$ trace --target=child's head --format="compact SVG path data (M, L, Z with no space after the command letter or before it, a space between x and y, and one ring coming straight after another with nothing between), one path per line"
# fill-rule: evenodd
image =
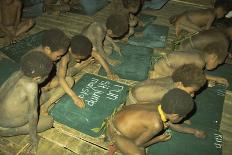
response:
M219 45L215 43L211 44L210 44L207 46L202 50L202 54L205 60L206 65L206 69L208 70L212 70L216 68L218 65L223 63L228 54L228 52L220 49L220 45Z
M53 63L49 57L45 54L41 52L37 51L32 51L34 52L30 52L24 55L21 59L20 66L21 64L21 70L25 76L32 78L35 82L40 83L44 81L47 78L51 71L53 67Z
M190 95L184 91L180 89L174 88L166 93L163 97L161 101L162 110L164 111L166 115L170 122L174 123L178 123L192 111L194 107L194 103Z
M183 65L175 70L172 75L173 82L175 82L176 87L183 90L192 96L194 96L194 93L200 89L206 82L206 78L204 73L202 69L193 64L185 64L187 65Z
M129 12L134 14L137 13L140 8L141 4L141 0L122 0L122 1L124 8L128 9Z
M80 61L87 58L91 55L92 51L92 44L90 40L86 37L82 35L78 35L74 36L71 40L71 44L70 49L69 49L72 55L76 60L77 62L81 62Z
M65 33L60 30L56 28L52 29L50 29L45 31L42 37L42 46L45 53L49 56L52 61L56 61L60 59L67 51L68 45L69 47L70 42L69 38L65 35Z
M217 0L214 5L215 10L216 14L217 19L218 18L221 18L225 16L230 10L229 4L230 6L229 2L226 1L228 0Z
M111 15L107 18L106 24L107 32L107 34L108 36L113 38L116 37L121 37L127 33L125 32L128 32L129 27L129 23L128 23L129 21L127 16L124 16L120 14L113 14Z

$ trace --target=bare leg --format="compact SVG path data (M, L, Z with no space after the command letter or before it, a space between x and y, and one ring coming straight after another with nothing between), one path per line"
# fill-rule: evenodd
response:
M20 127L14 128L7 128L1 129L0 127L0 136L4 136L6 137L20 135L24 135L29 134L29 127L28 123L25 125ZM40 114L38 123L37 128L37 132L42 132L47 130L51 128L53 125L54 120L53 119L51 116L45 116L41 115Z
M42 93L40 103L41 101L41 109L40 107L41 114L47 115L48 113L48 109L49 111L50 106L60 99L65 93L65 92L62 87L59 87L55 88L46 93ZM66 77L66 79L65 79L70 87L72 87L74 83L74 79L71 77ZM46 99L46 103L45 101Z
M29 30L35 23L30 19L30 20L23 21L17 26L17 30L16 31L15 36L18 37Z
M122 153L122 154L131 155L144 155L145 153L144 149L142 148L140 148L134 143L130 140L122 136L119 136L119 135L115 137L116 143L116 145L118 148Z

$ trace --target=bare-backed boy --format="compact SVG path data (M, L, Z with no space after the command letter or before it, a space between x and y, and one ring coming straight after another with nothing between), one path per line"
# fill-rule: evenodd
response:
M165 94L170 90L174 88L178 88L185 91L186 92L192 96L194 96L195 91L196 92L205 84L206 80L205 75L202 69L193 64L188 64L182 66L178 68L173 72L172 76L165 77L157 79L152 79L141 82L134 86L129 93L129 94L126 105L134 104L141 103L139 104L154 103L159 103L164 95Z
M173 16L169 18L170 23L174 25L176 30L176 36L179 36L182 30L193 33L194 32L198 32L204 29L206 30L210 29L211 26L215 18L221 18L225 16L229 11L229 8L227 3L223 1L217 1L215 4L214 8L203 9L188 11L186 11L178 15Z
M191 112L194 106L193 100L189 94L182 90L176 88L167 92L162 99L158 106L154 106L154 104L136 104L127 106L118 112L110 119L108 123L107 136L110 141L113 145L119 149L122 154L133 155L145 155L145 148L153 144L160 142L169 140L171 137L171 135L166 133L164 134L159 134L166 129L170 128L176 131L184 133L192 134L199 138L205 138L205 132L196 129L184 127L182 128L177 128L180 126L172 123L178 123Z
M112 60L108 58L108 55L110 55L113 49L114 50L120 53L120 48L114 43L113 39L122 37L123 36L127 33L129 25L128 24L128 18L122 15L118 14L111 14L107 19L106 23L104 24L96 22L94 22L89 25L85 28L83 30L82 34L88 38L92 43L93 46L93 50L99 53L107 62L111 64L115 64L115 61Z
M52 127L53 123L53 119L49 116L39 116L37 111L39 104L38 102L39 90L38 84L42 83L49 75L52 69L53 65L52 61L44 54L38 51L34 51L29 53L22 57L21 62L21 66L20 70L13 73L5 83L1 86L0 91L0 136L12 136L30 134L31 146L32 152L36 152L38 141L37 132L42 132Z
M197 34L190 37L181 42L180 46L180 50L186 51L194 49L201 50L202 50L208 46L210 44L217 44L218 48L220 48L220 50L228 52L227 51L229 50L231 39L232 41L232 27L226 27L228 28L220 29L214 29L206 30L202 31ZM230 53L230 57L226 57L228 58L232 57Z
M82 35L75 35L71 40L71 44L70 46L68 55L67 60L66 62L68 63L67 66L68 70L67 71L69 76L69 73L72 77L73 76L81 70L83 69L93 61L97 61L98 63L102 65L102 66L105 70L107 74L107 77L113 80L113 79L118 78L115 74L114 75L110 69L109 65L102 55L101 55L92 48L92 44L90 40L86 37Z
M50 106L66 93L71 97L73 101L78 107L82 108L84 107L84 103L80 98L71 88L74 84L74 80L71 76L67 76L67 58L66 60L68 48L70 44L70 40L65 34L65 33L58 29L50 29L45 31L42 37L42 45L36 49L47 55L56 65L53 76L49 77L47 84L43 87L41 97L41 102L43 102L42 108L42 113L47 113Z
M177 51L176 52L172 52L168 54L162 58L156 63L154 65L153 71L150 76L150 79L156 79L162 77L171 76L174 71L179 67L185 64L194 64L202 69L211 70L215 69L216 67L224 62L228 54L228 52L220 49L217 44L210 44L202 50L197 50L181 52ZM221 77L206 75L207 80L211 80L220 83L228 85L228 83L226 79Z

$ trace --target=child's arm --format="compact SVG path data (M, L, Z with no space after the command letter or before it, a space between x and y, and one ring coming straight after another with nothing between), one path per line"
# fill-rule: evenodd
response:
M157 134L159 133L157 132L161 130L157 130L155 133L154 130L150 130L148 129L140 135L135 141L135 144L140 147L144 147L144 145L146 145L150 144L150 139ZM159 138L154 138L153 142L156 143L159 141ZM149 144L148 142L149 139Z
M15 26L15 30L16 29L20 22L21 14L22 9L22 5L21 1L16 2L18 3L17 12L16 18L14 26Z
M26 86L25 85L27 97L29 106L28 116L29 126L29 135L31 140L32 146L32 152L36 152L38 145L37 129L38 117L38 111L37 113L38 105L38 88L37 84L30 84Z
M209 30L215 18L215 15L211 15L210 14L209 19L206 25L206 30Z
M214 76L206 74L206 79L209 80L215 81L218 83L224 84L227 88L229 86L229 82L227 81L228 80L222 77Z
M105 60L99 53L94 50L93 49L92 54L93 58L100 63L105 70L107 74L108 78L112 79L113 80L117 79L118 77L111 72L109 65Z
M76 95L76 93L70 88L65 79L66 74L67 70L67 66L69 59L68 55L64 55L66 56L63 56L61 60L59 61L61 61L58 68L58 77L59 83L64 90L72 99L77 106L81 108L84 108L85 104L84 103L80 97Z
M120 57L122 55L121 52L120 48L114 43L113 39L107 36L106 35L105 39L112 44L113 47L115 51L119 53Z
M2 7L1 5L0 8L0 30L9 36L11 36L12 38L13 34L7 29L6 28L2 22L3 20L2 19L2 15L3 17L2 13L1 13L3 8Z
M73 76L74 76L78 73L85 68L94 61L92 57L89 58L89 59L83 62L75 64L74 66L69 69L69 73Z
M159 142L163 142L167 141L171 139L171 135L166 133L163 134L153 138L149 141L143 145L143 147L147 147L151 145Z
M169 126L172 130L183 133L192 134L196 137L199 138L204 138L206 137L206 133L203 131L197 129L185 127L180 125L181 124L173 124L169 122Z

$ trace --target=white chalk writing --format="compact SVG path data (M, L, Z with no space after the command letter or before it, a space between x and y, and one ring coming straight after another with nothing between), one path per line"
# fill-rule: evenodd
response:
M89 105L90 106L94 106L100 99L101 98L105 98L109 100L117 100L119 97L121 92L123 91L124 87L124 86L116 84L114 84L109 81L101 80L94 78L92 78L90 82L85 86L87 87L82 88L80 94L79 92L79 97L85 100L85 103Z
M217 149L221 149L222 147L222 142L223 138L222 135L218 134L215 133L214 135L216 143L215 141L214 144Z

